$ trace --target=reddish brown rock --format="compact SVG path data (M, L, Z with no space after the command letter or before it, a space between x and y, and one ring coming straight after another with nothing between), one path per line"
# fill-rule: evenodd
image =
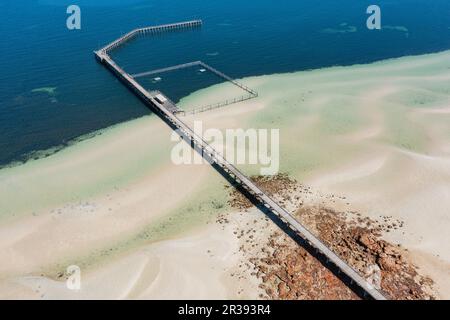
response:
M285 282L280 282L278 285L278 294L280 298L281 299L282 299L287 296L287 295L289 291L289 287L287 286Z
M286 200L296 201L298 210L295 214L296 218L325 243L332 250L354 268L362 274L367 270L373 271L373 267L378 265L380 270L381 290L389 299L433 299L431 292L433 281L418 274L417 269L402 253L407 250L391 244L381 239L381 230L389 230L388 225L393 222L391 217L381 217L383 221L373 220L355 212L340 212L324 205L308 205L308 200L298 196L291 196L295 188L304 194L312 194L311 188L300 186L284 175L279 175L271 178L263 177L256 177L252 178L262 189L272 196L282 197ZM260 286L266 293L265 298L278 299L359 299L354 293L332 273L317 260L285 234L275 230L256 258L251 260L257 271L257 275L264 283ZM240 208L251 205L246 198L242 198L240 193L232 192L230 204L236 208ZM403 226L403 222L397 221L398 226ZM241 234L244 239L247 237L242 230Z
M375 236L369 233L364 233L359 236L358 239L359 244L360 244L366 248L375 252L377 252L380 248L376 240Z

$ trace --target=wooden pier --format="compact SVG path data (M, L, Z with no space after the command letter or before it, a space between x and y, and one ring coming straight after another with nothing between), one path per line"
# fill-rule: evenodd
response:
M230 82L239 87L253 96L256 97L258 96L258 93L252 89L242 84L223 73L214 68L207 64L203 62L200 62L201 66L202 66L210 71L214 73L220 77L225 79Z
M194 20L190 21L182 22L178 23L161 25L157 26L147 27L135 29L131 31L112 42L98 51L103 51L103 53L109 54L113 50L121 46L125 43L131 40L137 36L140 35L152 34L164 32L180 30L190 28L194 28L201 27L203 21L199 20Z
M242 95L242 96L211 104L197 107L191 110L187 111L179 110L178 114L195 114L219 108L244 101L252 99L258 97L258 93L254 90L246 86L225 74L221 72L207 64L201 61L196 61L177 65L148 71L131 75L135 79L139 78L163 73L191 67L198 66L213 73L217 76L229 82L243 90L247 92L247 95Z
M247 92L252 96L257 97L258 93L252 89L240 83L234 79L216 69L209 65L201 61L196 61L177 65L159 69L153 70L132 75L133 78L138 78L162 73L176 70L195 66L199 66L203 68L208 70L216 75L221 78L232 83Z
M174 113L169 110L163 103L159 103L154 93L150 93L137 82L132 76L127 73L111 59L105 48L95 52L97 59L116 75L124 84L173 128L177 130L178 134L191 143L191 146L202 153L203 157L207 158L212 164L218 167L245 190L250 195L268 210L272 213L290 229L319 254L325 258L326 266L343 274L367 296L373 299L382 300L386 299L381 293L372 286L350 266L332 251L319 239L315 236L300 223L287 211L283 208L264 192L252 181L248 178L199 136ZM152 27L143 29L159 28L157 27ZM204 66L209 69L207 65Z
M155 90L156 91L150 91L149 94L156 100L165 108L170 112L173 114L184 113L184 111L179 108L176 104L167 97L164 95L159 91Z
M200 61L193 61L195 62L186 63L168 67L144 72L136 74L133 74L132 77L136 79L137 78L144 77L157 74L173 71L186 68L197 66L201 65L203 63Z

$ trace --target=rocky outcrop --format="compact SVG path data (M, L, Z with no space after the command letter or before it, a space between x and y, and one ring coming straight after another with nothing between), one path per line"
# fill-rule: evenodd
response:
M257 177L252 178L263 190L291 209L298 220L323 241L337 254L357 270L391 299L433 299L431 292L433 283L430 279L419 274L416 267L407 259L406 250L382 239L382 233L397 230L403 226L403 222L382 215L378 221L363 217L361 213L350 211L342 212L333 208L332 205L338 197L333 195L329 196L316 195L316 197L327 197L328 201L317 204L307 204L313 192L310 188L301 185L284 175L279 175L271 178ZM357 299L358 297L344 284L319 262L283 232L273 232L263 249L250 260L262 282L261 287L270 299ZM235 208L244 211L253 205L239 192L232 190L229 204ZM247 236L245 232L238 233L243 237ZM344 196L339 199L347 202Z

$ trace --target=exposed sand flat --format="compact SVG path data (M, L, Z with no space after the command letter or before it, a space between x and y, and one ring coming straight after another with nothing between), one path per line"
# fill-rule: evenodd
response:
M450 114L450 108L444 107L440 107L436 108L432 108L418 111L418 112L428 114Z
M41 276L26 276L9 279L0 284L0 289L6 298L18 297L32 299L109 299L231 299L235 298L248 299L256 299L261 291L258 287L259 281L237 267L244 260L243 255L239 250L240 243L238 239L233 233L234 228L239 224L261 217L260 213L255 210L238 220L224 226L215 223L196 231L195 234L144 246L93 271L82 273L82 287L79 291L68 290L64 281L57 281ZM246 277L239 278L235 274Z
M206 165L193 167L173 165L170 160L170 129L155 117L147 117L115 127L94 138L76 144L48 158L30 162L22 166L2 170L0 174L1 194L0 255L2 259L0 266L0 280L18 276L43 274L53 278L69 265L74 263L85 268L100 263L108 257L136 247L142 242L164 239L174 234L183 234L190 226L203 221L217 210L213 210L210 198L216 201L216 206L223 205L225 197L222 193L223 181ZM173 223L176 216L179 223ZM123 134L130 129L130 134Z
M109 197L90 200L84 203L76 203L58 208L52 213L24 218L0 227L0 255L7 261L23 260L24 269L4 262L0 267L1 274L35 270L46 265L56 257L82 255L87 246L93 245L98 248L106 247L124 237L130 237L144 226L153 222L164 213L174 209L205 179L205 170L199 169L197 175L185 175L188 171L175 167L165 168L153 175L152 182L132 184L128 186L127 190L111 192ZM48 249L42 252L34 247L35 242L44 246ZM61 239L55 243L54 239ZM172 187L177 184L177 188Z
M226 275L243 259L238 255L234 238L229 232L207 222L213 222L218 212L228 210L224 181L209 165L176 166L169 160L173 144L170 140L171 130L156 117L145 117L105 130L102 134L76 144L50 157L0 171L0 298L231 298L256 297L253 279L248 275L243 294ZM386 238L404 245L421 268L435 280L441 297L450 298L449 270L450 262L450 128L450 51L437 54L397 59L371 64L251 78L241 81L259 92L260 98L184 119L189 123L201 119L205 128L280 128L281 170L325 193L334 193L346 197L353 207L372 217L387 215L405 222L403 229L385 234ZM76 293L67 290L57 275L71 264L81 265L84 276L82 292ZM202 101L213 101L226 87L215 86L195 93L181 102L190 105L203 105ZM247 174L258 174L258 167L241 166Z

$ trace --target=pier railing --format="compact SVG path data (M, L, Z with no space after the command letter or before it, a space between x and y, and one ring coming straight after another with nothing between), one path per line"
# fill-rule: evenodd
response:
M220 71L205 63L201 61L192 62L181 64L164 68L153 70L131 75L135 79L148 76L159 74L166 72L173 71L181 69L195 66L199 66L211 72L217 76L229 82L243 90L247 92L247 95L243 95L239 97L199 107L195 107L194 109L184 111L180 111L177 113L182 115L191 114L195 114L219 108L227 106L233 104L249 100L258 97L258 93L254 90L248 87L227 75Z
M252 95L255 97L259 96L258 95L258 93L252 89L240 83L234 79L221 72L207 64L203 62L200 62L200 65L219 76L223 78L237 86L246 91L251 95Z
M200 113L220 108L234 104L249 100L255 98L255 96L253 95L244 95L239 97L231 99L228 99L224 101L206 105L200 107L196 107L190 110L183 110L179 111L179 114L184 115L191 115Z
M202 26L202 20L193 20L191 21L187 21L178 23L147 27L135 29L131 31L112 42L102 48L98 51L108 54L113 50L124 44L125 42L129 41L139 35L153 34L153 33L173 31L178 30L189 28L194 28Z
M168 67L144 72L136 74L133 74L132 77L136 79L137 78L149 76L151 75L163 73L191 67L200 65L203 63L200 61L193 61L195 62L186 63Z

